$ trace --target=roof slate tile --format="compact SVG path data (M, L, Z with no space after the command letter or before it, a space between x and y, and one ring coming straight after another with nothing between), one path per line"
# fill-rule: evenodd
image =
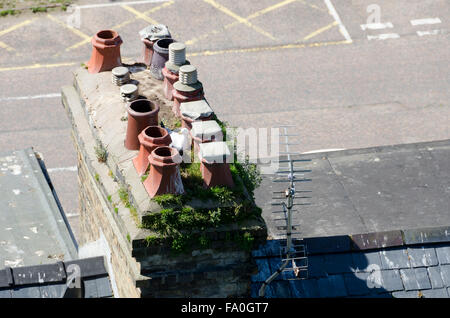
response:
M382 270L381 273L382 284L382 288L380 288L390 292L403 290L403 288L404 288L399 270Z
M0 289L0 298L10 298L12 297L11 292L11 290L9 289Z
M448 287L450 287L450 265L441 265L440 268L441 272L441 276L445 286Z
M376 251L371 252L362 252L352 253L353 269L355 271L365 271L363 272L371 271L374 265L379 267L382 268L382 265L380 255L378 251Z
M367 283L367 278L368 280L369 273L363 272L358 272L360 273L349 274L345 274L344 276L344 280L348 293L348 295L353 296L360 296L369 294L371 291Z
M65 284L53 284L51 285L45 285L39 286L40 290L41 298L60 298L62 297L65 290Z
M324 265L324 269L326 273L330 274L351 273L353 270L353 266L352 257L350 253L340 253L336 254L331 254L323 255Z
M318 285L320 297L343 297L347 296L347 293L343 277L343 275L334 275L324 278L320 278L318 281Z
M1 270L0 271L0 288L7 287L8 287L13 284L13 279L11 269L10 267L6 267L5 269Z
M429 289L432 287L428 275L426 268L416 268L412 269L401 269L400 272L401 277L406 291L414 290Z
M443 265L448 264L450 264L450 246L438 246L440 247L436 247L435 250L437 255L438 261L439 259L439 264Z
M433 289L443 288L444 287L444 283L441 276L441 271L439 267L437 266L433 266L435 267L428 267L427 269L431 284Z
M410 264L406 250L401 248L395 248L393 249L387 249L380 252L380 256L382 264L382 269L392 269L409 268Z
M103 255L98 257L96 257L85 259L79 259L65 262L66 270L71 264L75 264L79 266L80 270L81 278L85 278L90 277L107 275L108 273L105 267Z
M100 298L109 297L113 295L113 293L111 289L110 281L108 277L103 277L95 280L97 285L97 290L99 299Z
M325 267L324 263L325 263L324 257L321 255L310 255L312 256L308 256L308 271L309 277L315 278L319 277L323 277L327 276Z
M255 262L258 268L258 273L254 275L251 276L251 281L254 282L262 282L266 279L271 275L270 267L267 259L265 258L261 258L263 259L255 259Z
M395 298L419 298L419 292L417 291L396 291L398 292L393 292L392 295Z
M271 287L275 297L278 298L291 298L292 296L291 297L290 285L288 281L284 281L280 280L282 281L274 281L271 283Z
M25 286L23 287L15 288L11 290L12 296L12 298L39 298L41 297L40 290L38 286Z
M438 265L438 260L436 254L435 249L431 247L427 247L420 246L422 247L408 247L407 251L410 258L411 265L414 267L420 267L433 266Z
M317 298L320 296L319 291L318 283L317 279L309 279L305 280L290 280L289 282L291 286L291 292L293 297L298 298Z
M85 293L84 297L87 298L98 298L98 294L97 285L95 279L85 279L84 281L83 279L84 285L84 293Z
M66 277L66 273L62 262L58 262L53 264L45 264L33 266L19 267L13 268L12 271L15 286L38 284L57 282L61 282L65 281Z
M433 289L423 290L421 291L423 299L424 298L449 298L449 296L446 289L444 288L440 288L442 289Z

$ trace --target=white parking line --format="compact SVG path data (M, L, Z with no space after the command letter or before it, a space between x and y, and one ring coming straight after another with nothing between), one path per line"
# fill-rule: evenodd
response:
M432 35L436 35L442 32L442 30L436 29L437 30L425 31L418 31L416 32L418 36Z
M6 97L0 97L0 101L22 100L40 99L51 98L57 98L61 97L61 94L59 93L54 93L50 94L44 94L40 95L24 96Z
M376 23L364 24L360 25L363 31L367 29L373 30L377 30L389 28L393 28L393 24L390 22L386 22L388 23Z
M374 35L375 36L369 35L367 36L368 40L381 40L392 39L399 38L400 36L399 34L395 33L386 33L388 34L384 34Z
M420 25L438 24L442 22L441 21L439 18L429 18L425 19L419 19L411 20L410 22L413 26Z
M332 15L336 22L338 23L340 32L343 35L347 42L351 43L353 42L347 30L343 24L335 8L331 2L330 0L324 0L325 3L329 11L330 15Z
M117 6L126 5L133 5L144 4L155 3L166 2L170 0L143 0L141 1L132 1L126 2L128 1L110 3L83 5L75 5L73 6L74 8L87 9L105 7Z

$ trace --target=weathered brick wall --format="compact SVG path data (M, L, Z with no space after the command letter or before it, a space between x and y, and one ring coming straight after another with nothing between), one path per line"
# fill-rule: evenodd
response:
M118 240L120 236L115 233L114 229L111 225L111 219L107 217L106 213L110 213L109 209L106 210L107 205L104 198L99 192L98 187L91 175L85 160L83 160L82 152L78 144L76 144L78 159L79 200L81 237L80 245L97 240L100 236L100 230L104 234L111 251L111 263L114 271L114 275L119 293L118 297L140 297L140 290L135 287L135 281L130 266L130 262L136 262L131 257L130 250L122 248Z

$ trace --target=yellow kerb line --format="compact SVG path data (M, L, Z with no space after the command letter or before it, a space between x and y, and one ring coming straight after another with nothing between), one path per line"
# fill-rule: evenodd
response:
M31 19L24 21L4 30L0 31L0 37L19 28L23 26L27 25L34 21L37 18L32 18L34 19Z
M334 22L311 33L302 39L305 41L308 40L329 29L339 24L335 20Z
M264 35L269 38L273 40L277 40L271 34L252 24L246 19L234 13L225 7L218 3L213 0L202 0L205 2L211 5L220 11L232 17L238 21L239 22L244 24L253 29L259 33Z
M147 11L143 12L144 15L147 15L155 12L159 10L174 4L174 1L167 1L169 2L164 2L163 4L153 8ZM138 18L139 17L135 17L112 27L113 30L119 29L137 20Z

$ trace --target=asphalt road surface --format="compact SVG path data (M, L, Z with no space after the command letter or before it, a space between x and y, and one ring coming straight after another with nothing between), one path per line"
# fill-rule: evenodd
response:
M32 146L42 154L66 213L76 234L78 230L76 156L70 137L70 126L60 102L60 87L72 82L72 70L89 59L91 50L90 38L98 30L111 28L119 32L124 42L121 48L123 57L137 58L143 48L137 32L149 24L160 23L168 25L174 38L188 44L188 60L198 68L199 78L204 84L206 97L220 118L237 127L269 128L284 124L293 125L300 136L291 141L298 143L292 150L303 152L327 149L344 149L446 139L450 138L450 19L450 3L446 0L340 0L165 0L145 1L79 1L77 10L2 17L0 23L0 150L7 151Z

